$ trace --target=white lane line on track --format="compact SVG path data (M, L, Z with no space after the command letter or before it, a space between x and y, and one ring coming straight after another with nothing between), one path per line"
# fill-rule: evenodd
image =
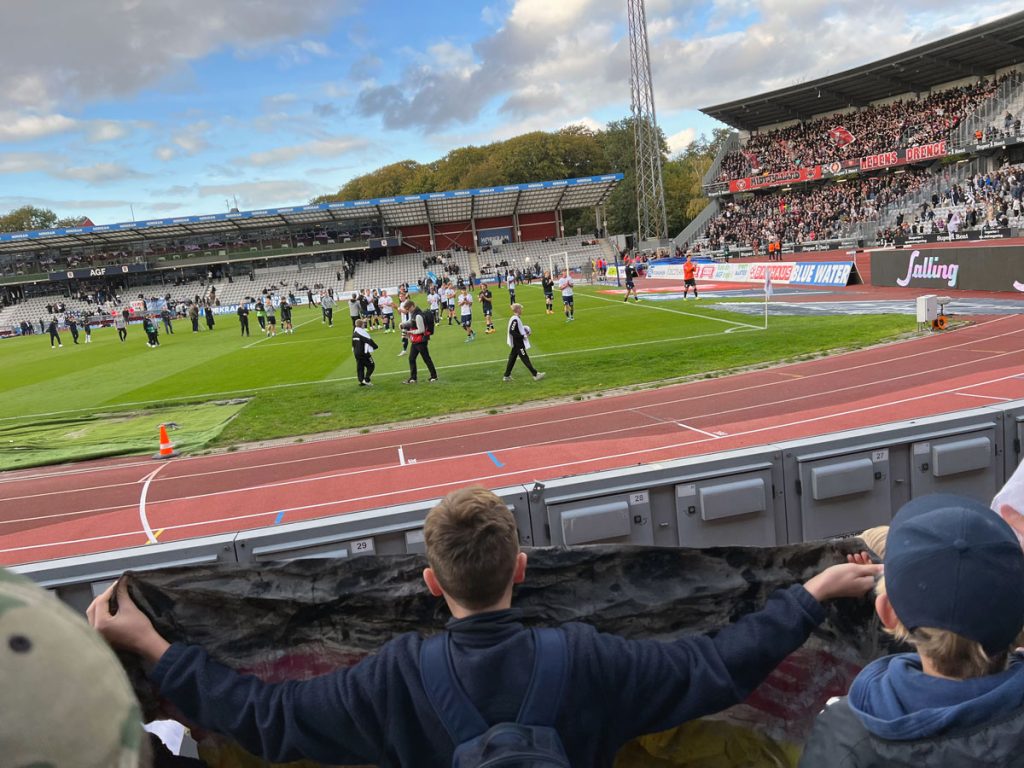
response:
M723 436L694 427L681 422L675 422L679 427L696 432L716 440L721 439Z
M718 399L725 395L751 390L763 389L763 383L743 387L717 391L707 394L694 397L686 397L640 406L633 405L622 409L607 410L597 414L584 414L558 419L548 419L533 423L518 423L511 427L495 429L486 429L480 432L455 435L460 438L470 437L486 434L490 435L511 430L518 432L533 426L548 425L598 417L603 418L609 415L649 408L663 408L670 405L710 398ZM364 453L370 450L385 450L397 447L393 445L364 449L359 449L332 454L260 465L251 465L163 478L162 481L180 480L239 471L272 467L284 464L343 457L347 455ZM865 384L863 383L830 389L827 393L823 392L772 401L776 404L791 403L844 391L860 389L866 386L875 386L918 376L931 375L923 371L918 371ZM880 365L886 365L896 360L903 360L926 354L939 353L946 353L953 347L946 347L903 356L889 360L884 360L806 375L805 379L809 380L816 377L847 373L852 370ZM0 499L0 502L36 498L45 496L113 488L134 483L124 483L86 488L81 488ZM757 405L745 405L741 407L701 414L697 418L706 419L735 413L761 406ZM286 481L281 481L285 484L360 474L370 470L355 470L347 472L332 474L310 479ZM609 435L638 428L635 426L618 429L578 435L574 439L584 439ZM533 446L540 446L563 442L565 438L561 437L553 440L522 445L513 446L508 450ZM447 442L452 439L452 435L447 435L443 438L432 438L407 444L420 446L441 441ZM975 360L945 366L945 370L977 364L983 361ZM1018 349L991 355L986 360L1018 353ZM1023 329L991 338L1024 333ZM485 455L485 452L477 452L463 456ZM249 488L277 487L273 484L266 486L253 486ZM234 491L222 491L216 494L236 492ZM1015 378L1022 374L1016 374L1008 378ZM964 385L968 389L974 385ZM79 512L68 515L84 514ZM46 518L30 518L36 520ZM237 491L248 490L244 488Z
M1007 402L1015 398L997 396L993 396L962 392L956 392L955 394L966 397L971 397L1006 402Z
M313 478L304 478L272 484L165 499L160 504L197 500L223 495L261 490L269 488L345 478L382 471L390 471L399 468L394 466L378 466ZM904 399L809 418L750 430L731 433L728 437L743 436L854 414L933 397L937 394L933 392ZM724 436L704 432L711 437L658 447L639 449L634 451L547 466L551 468L562 468L592 461L600 461L610 458L638 455L648 452L680 448L720 439ZM2 521L0 525L28 522L109 512L124 509L123 505L64 513L54 515ZM470 453L422 460L419 464L425 464L476 458L486 456L486 452ZM587 439L625 432L635 432L638 427L634 426L583 435L576 439ZM1016 378L1019 374L1007 376L966 385L962 389L984 386ZM503 448L502 452L523 449L530 449L548 443L538 443ZM959 390L942 389L943 394L957 394ZM500 474L476 479L485 479L504 476ZM355 499L357 500L372 499L372 495ZM344 503L353 499L335 501L330 503ZM553 443L563 442L560 440L547 441ZM394 493L381 493L382 497Z
M146 511L146 507L147 497L150 485L154 478L164 467L168 465L169 461L162 464L146 476L140 480L143 485L140 495L139 504L139 516L142 527L150 544L157 543L157 538L149 523Z
M338 505L385 498L402 494L440 489L514 477L519 475L531 477L536 469L528 468L512 471L451 480L443 483L383 492L280 509L174 525L164 525L164 531L199 527L262 517L281 512L288 513L305 511ZM728 437L741 437L885 408L934 397L934 391L904 399L806 418L782 424L776 424L733 433ZM673 450L692 445L712 442L710 437L678 443L577 460L546 466L547 469L559 469L607 460ZM1 549L0 553L24 551L120 538L138 533L132 532L95 537ZM964 386L970 388L999 382L1014 378L1020 374L1015 374ZM448 457L444 459L425 460L419 463L423 464L460 457ZM946 394L955 394L959 390L945 390ZM170 499L159 503L167 503L184 499Z

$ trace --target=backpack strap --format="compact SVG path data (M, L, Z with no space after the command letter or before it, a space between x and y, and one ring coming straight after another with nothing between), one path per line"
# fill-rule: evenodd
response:
M487 731L488 725L458 682L453 668L449 646L449 632L444 632L426 639L421 645L420 658L421 681L434 710L456 745L469 741Z
M487 731L489 726L457 680L451 658L449 632L444 632L426 639L421 645L420 656L421 681L432 707L456 745L473 739ZM566 640L562 630L551 628L531 629L534 642L534 664L532 676L516 721L523 725L553 726L561 705L568 665Z
M535 656L533 674L516 721L522 725L533 725L553 727L560 708L567 675L568 660L567 645L563 631L556 628L532 629Z

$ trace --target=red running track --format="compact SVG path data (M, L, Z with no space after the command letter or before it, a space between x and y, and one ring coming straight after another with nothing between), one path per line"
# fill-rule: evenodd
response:
M93 462L8 473L0 477L0 564L13 564L139 546L155 538L157 543L431 499L471 482L496 487L819 435L1024 398L1024 315L982 318L959 330L818 360L660 388L431 425L388 430L371 434L159 462L136 458Z

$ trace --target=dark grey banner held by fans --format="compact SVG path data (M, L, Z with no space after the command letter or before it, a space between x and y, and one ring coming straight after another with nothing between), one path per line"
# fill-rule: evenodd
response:
M427 594L421 575L426 562L421 554L264 564L250 568L222 565L196 565L129 574L129 592L167 639L202 645L215 659L270 682L303 679L353 665L393 637L412 630L429 634L441 630L449 617L441 601ZM584 621L600 630L634 638L674 639L687 634L716 630L763 606L770 592L802 581L864 546L858 539L767 548L733 547L700 550L612 546L531 550L528 580L517 589L515 601L527 625L556 626L567 621ZM619 753L616 768L648 768L653 765L686 768L770 766L793 768L815 718L830 697L844 694L859 669L888 649L869 600L834 600L826 605L827 619L800 650L791 655L744 702L710 719L688 722L672 736L661 734L633 741ZM266 766L223 737L207 734L200 745L209 768L252 768ZM162 716L159 703L137 658L123 656L148 718Z
M959 248L905 249L877 251L871 254L871 284L877 286L920 288L947 290L1024 291L1024 246L986 247L978 246Z

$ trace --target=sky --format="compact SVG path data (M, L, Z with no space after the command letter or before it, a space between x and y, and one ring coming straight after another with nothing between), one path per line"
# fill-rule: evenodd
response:
M529 131L583 124L595 128L630 114L626 0L301 0L35 0L5 7L0 72L0 213L25 204L52 209L62 216L86 215L98 223L300 204L317 195L335 192L353 177L398 160L433 161L458 146L487 144ZM719 124L697 111L704 107L843 71L1020 10L1017 1L892 0L647 0L646 9L658 122L675 153Z

